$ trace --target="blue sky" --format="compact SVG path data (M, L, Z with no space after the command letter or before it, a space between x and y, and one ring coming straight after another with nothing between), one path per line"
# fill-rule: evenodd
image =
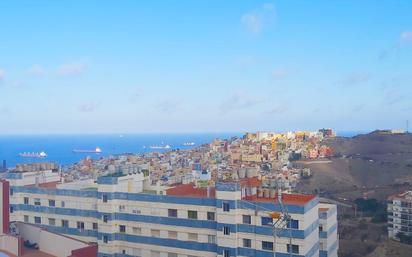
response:
M165 1L0 1L0 134L75 133L218 132L231 131L316 129L322 127L330 127L340 130L366 130L404 127L407 119L412 120L412 1Z

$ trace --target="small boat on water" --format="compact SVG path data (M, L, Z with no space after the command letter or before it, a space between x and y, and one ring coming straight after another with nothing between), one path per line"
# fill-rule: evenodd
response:
M170 149L171 147L171 146L167 144L168 145L154 145L150 146L150 149Z
M20 158L21 157L28 158L44 158L48 156L46 152L42 151L43 152L27 152L19 153Z
M95 153L97 154L102 153L102 149L98 147L97 147L93 150L89 150L73 149L72 152L75 153Z

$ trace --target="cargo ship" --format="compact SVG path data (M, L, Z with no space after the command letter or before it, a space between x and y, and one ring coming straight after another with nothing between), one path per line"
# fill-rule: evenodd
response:
M72 152L75 153L95 153L97 154L102 153L102 152L101 148L97 147L93 150L87 150L73 149Z
M19 153L20 158L21 157L28 158L43 158L47 157L47 153L43 151L41 152L27 152Z

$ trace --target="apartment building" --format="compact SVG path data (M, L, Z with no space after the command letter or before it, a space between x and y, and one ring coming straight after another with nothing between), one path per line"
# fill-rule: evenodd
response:
M407 191L401 193L395 194L389 197L387 202L388 222L388 238L399 239L399 232L406 236L412 237L412 191Z
M21 181L21 176L11 175L9 179L11 185L10 208L11 220L34 224L51 231L69 235L81 240L98 243L99 257L125 257L136 256L187 257L200 256L205 257L254 256L273 257L275 251L277 257L295 256L337 256L336 206L320 204L318 198L312 195L283 194L279 198L277 194L258 196L257 189L262 183L256 178L247 178L236 181L216 182L215 187L197 188L192 184L182 184L168 189L148 190L145 183L146 179L143 173L122 174L100 177L95 181L78 181L69 183L49 182L44 184L28 185ZM272 213L283 211L278 199L280 199L291 218L287 225L276 229L276 239L274 235Z

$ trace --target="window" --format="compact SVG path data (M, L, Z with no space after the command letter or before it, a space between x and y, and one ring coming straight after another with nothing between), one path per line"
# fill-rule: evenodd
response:
M209 220L214 221L215 219L215 213L213 212L207 212L207 220Z
M168 209L168 217L177 217L177 209Z
M28 197L24 197L24 204L29 204L29 198Z
M262 242L262 249L265 250L273 250L273 242L263 241Z
M108 243L108 236L106 235L103 236L103 241L104 243Z
M77 228L80 229L84 229L85 227L84 222L78 221L77 224Z
M160 230L158 230L152 229L151 232L151 236L154 237L160 237Z
M119 232L121 233L125 233L126 232L126 228L125 225L119 225Z
M226 257L230 257L230 251L228 250L223 250L223 256Z
M251 248L251 239L243 239L243 247L250 248Z
M194 233L188 233L188 240L193 241L197 241L198 239L198 234Z
M34 198L34 205L40 206L41 204L41 202L39 198Z
M141 228L137 227L133 227L132 230L134 235L135 234L140 235L141 233Z
M216 236L214 235L208 235L208 243L212 244L216 244Z
M56 220L53 218L48 218L48 222L50 226L55 226L55 224Z
M68 222L68 220L61 220L61 226L63 227L67 227L65 228L69 227Z
M124 212L126 208L125 207L124 205L119 205L119 212Z
M229 203L223 203L223 211L225 212L229 212L230 211L230 207Z
M298 254L299 252L299 246L297 245L293 245L287 244L287 252L289 253Z
M37 224L41 224L41 217L34 217L34 222Z
M197 219L197 211L195 211L189 210L188 213L188 218L191 219Z
M177 239L177 232L175 231L168 231L168 238L173 239Z
M319 232L322 232L323 230L323 226L321 225L319 225Z
M10 188L10 196L12 196L14 192L12 188Z
M224 225L223 230L224 235L230 235L230 228L231 227L225 226Z
M107 195L103 195L102 199L105 204L108 200L108 199Z
M103 222L106 223L108 222L108 215L103 215Z
M251 216L249 215L243 215L243 224L251 224Z
M300 221L291 219L288 223L287 228L298 229L299 223L299 222Z
M10 213L13 213L14 211L13 206L10 206Z
M65 202L63 201L61 201L61 207L64 208L65 206Z
M94 230L98 230L98 223L93 223L92 228Z
M24 215L24 222L27 223L29 222L29 216L28 215Z
M273 223L273 219L269 217L261 217L261 222L262 226L268 225L272 225Z
M55 207L55 200L50 200L48 201L49 203L50 208L51 207Z
M168 253L168 257L178 257L177 253Z

